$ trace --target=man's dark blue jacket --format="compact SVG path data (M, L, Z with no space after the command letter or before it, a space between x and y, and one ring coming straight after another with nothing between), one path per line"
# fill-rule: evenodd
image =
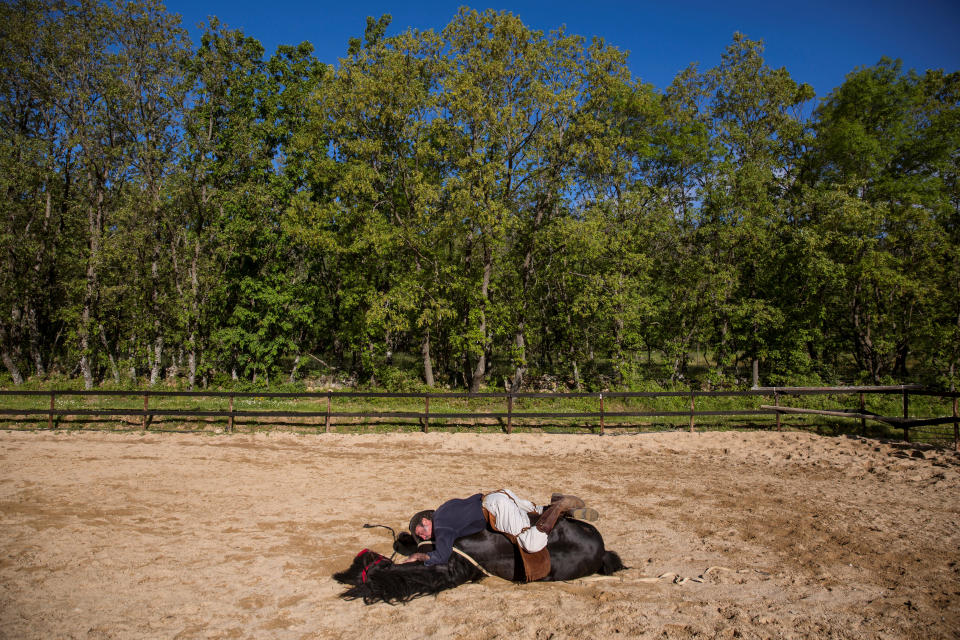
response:
M448 563L451 554L454 541L458 538L480 532L486 528L486 523L482 509L482 494L478 493L466 499L453 499L446 502L436 509L433 518L433 534L435 549L428 554L428 558L424 564L428 566Z

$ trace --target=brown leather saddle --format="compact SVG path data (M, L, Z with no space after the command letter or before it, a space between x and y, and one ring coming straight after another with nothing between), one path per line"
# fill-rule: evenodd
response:
M516 536L502 531L496 526L496 517L484 507L483 511L485 518L492 529L505 535L519 550L524 567L526 582L539 581L549 575L551 569L550 554L546 546L539 551L531 553L524 550L517 540ZM534 512L528 512L531 527L535 525L541 514Z

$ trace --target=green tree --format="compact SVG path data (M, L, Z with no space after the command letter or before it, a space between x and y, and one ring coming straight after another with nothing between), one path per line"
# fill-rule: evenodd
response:
M570 199L577 187L581 156L610 154L598 115L612 93L628 80L624 54L597 41L587 49L582 38L557 31L547 35L527 28L516 16L490 11L482 13L462 9L443 32L447 66L441 85L441 105L449 130L445 199L450 205L450 213L462 222L461 259L464 269L458 277L460 316L464 321L455 347L465 358L465 377L471 390L477 390L487 377L489 360L497 340L510 339L508 353L514 366L511 385L518 389L526 372L530 314L539 300L534 284L541 263L548 258L540 249L541 237L570 213Z
M128 167L128 183L118 199L112 222L103 237L104 264L113 263L102 274L103 294L98 304L101 314L96 327L100 342L112 368L115 381L120 382L117 361L121 342L135 343L146 357L150 385L158 381L168 356L166 350L179 342L173 309L172 242L178 224L169 191L169 179L175 170L184 97L180 66L189 53L185 32L180 27L178 18L166 12L157 1L121 4L114 12L115 26L112 31L112 73L114 81L124 88L113 107L118 129L128 142L124 157ZM135 367L138 361L135 356L130 363ZM132 313L136 309L147 313Z
M223 367L235 376L264 381L279 374L286 357L298 355L312 311L309 291L310 265L299 263L297 249L284 227L284 211L292 198L306 188L310 178L307 164L293 142L306 121L307 104L322 81L324 69L313 56L310 44L282 48L266 63L262 44L238 31L228 29L213 19L203 35L197 51L186 67L193 104L185 116L184 167L179 197L188 205L178 241L183 260L177 278L188 345L191 385L196 370ZM205 353L207 365L199 362Z
M803 105L815 96L810 85L796 83L784 68L772 69L762 60L763 44L735 34L733 43L724 52L720 65L706 74L707 85L712 93L710 112L715 159L705 192L699 231L711 255L713 266L729 296L718 300L712 314L716 321L718 362L722 365L736 364L741 353L754 363L754 381L757 385L757 364L775 351L786 331L782 301L775 296L782 289L777 285L785 260L786 197L795 180L804 141Z
M15 384L21 384L26 370L43 377L54 364L53 355L67 326L61 308L69 306L74 292L70 284L79 259L73 239L82 235L74 205L78 165L64 125L68 95L62 88L57 67L64 39L69 39L68 28L62 18L63 4L36 0L0 4L0 199L4 220L0 234L0 252L4 256L0 274L0 355Z
M955 311L956 183L957 74L903 72L901 62L884 58L875 67L856 69L817 108L817 143L810 160L814 190L810 222L820 238L818 259L829 265L834 278L826 283L835 310L831 319L840 330L861 371L874 382L894 372L904 376L912 348L930 348L930 358L939 360L942 374L955 375L956 357Z
M317 199L317 188L299 193L290 214L299 234L338 266L337 285L331 293L341 322L334 329L360 358L363 375L370 376L408 336L419 334L425 382L434 384L430 336L444 316L447 304L443 297L445 270L442 240L445 234L438 215L440 175L435 88L438 69L438 40L435 34L408 32L386 39L389 15L376 20L368 18L364 41L352 40L349 53L313 111L309 134L301 139L301 149L317 148L322 140L331 140L332 159L318 156L311 160L328 184L327 198Z

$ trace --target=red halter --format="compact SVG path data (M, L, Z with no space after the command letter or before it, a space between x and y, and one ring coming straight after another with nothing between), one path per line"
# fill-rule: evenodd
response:
M364 566L362 570L361 577L362 583L365 583L367 578L368 569L370 569L386 559L384 556L375 552L371 552L377 554L377 559L373 562ZM358 558L364 554L371 551L365 548L360 552L357 555Z

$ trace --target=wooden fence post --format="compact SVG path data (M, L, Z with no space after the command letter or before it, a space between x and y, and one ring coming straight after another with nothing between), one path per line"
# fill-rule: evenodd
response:
M144 414L142 420L142 427L145 431L149 428L148 411L148 401L149 397L148 394L144 394L143 398L144 402Z
M229 397L229 406L228 410L230 414L228 418L228 433L234 433L234 396L231 394Z
M953 424L954 426L954 445L955 451L960 451L960 423L955 419L958 418L958 397L955 396L953 399L953 416L955 420Z
M331 411L331 396L329 392L326 396L326 404L325 427L325 433L329 433L330 429L331 421L331 417L330 415Z
M428 434L429 428L429 395L425 394L424 398L425 402L425 409L423 425L423 432Z
M690 433L694 433L695 417L694 418L695 406L695 392L691 389L690 396L690 410L689 429Z
M512 434L512 420L513 402L513 398L512 393L507 395L507 424L506 428L507 434Z
M908 419L909 415L908 409L909 407L908 392L906 388L907 387L903 387L903 416L905 422ZM903 428L904 434L904 439L906 442L910 442L909 431L909 426L904 422Z
M859 410L861 414L865 414L865 396L863 392L859 392ZM866 437L866 418L861 418L861 435Z
M51 412L48 417L48 428L52 430L53 428L53 413L55 406L55 393L51 391L50 396L50 410Z
M601 391L599 395L600 407L600 435L604 435L604 405L603 394Z
M781 430L781 417L782 415L780 411L776 411L776 429L779 433ZM779 392L775 390L774 394L775 402L775 406L779 407L780 403L779 402Z

